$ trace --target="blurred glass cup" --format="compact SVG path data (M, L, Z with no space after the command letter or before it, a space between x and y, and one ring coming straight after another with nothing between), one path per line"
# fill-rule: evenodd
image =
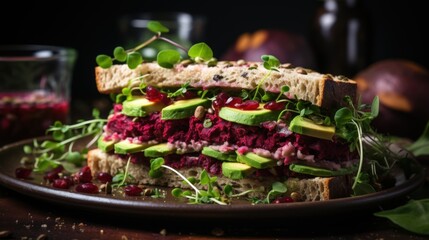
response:
M147 29L147 23L152 20L160 22L170 30L168 33L163 33L162 36L174 41L188 49L194 43L204 40L204 31L206 20L203 16L198 16L183 12L150 12L145 13L132 15L125 15L119 19L119 32L126 49L130 49L135 47L154 36L154 33ZM158 52L164 49L174 49L175 47L164 41L159 40L152 43L148 46L142 49L142 55L145 60L155 60ZM183 57L187 57L187 53L180 51L183 55Z
M76 50L69 48L57 46L31 45L6 45L0 47L0 146L9 143L23 139L45 135L45 130L57 120L67 123L69 116L70 90L73 70L77 55Z

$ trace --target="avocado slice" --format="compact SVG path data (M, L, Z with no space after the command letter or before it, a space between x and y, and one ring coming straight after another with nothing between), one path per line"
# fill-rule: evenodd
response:
M235 108L227 107L222 107L219 113L219 117L227 121L232 122L253 126L257 126L261 123L267 121L274 121L278 118L280 111L274 111L267 109L263 108L264 104L260 104L258 108L254 110L244 110Z
M237 153L237 161L258 169L262 169L272 167L277 166L277 160L272 159L260 156L252 152L249 152L242 155L241 155Z
M107 141L103 140L103 136L102 136L98 139L97 143L97 147L103 151L104 152L108 152L112 150L113 150L115 142L116 141L110 140L112 141Z
M246 164L235 162L223 162L222 165L222 171L223 175L229 178L234 179L242 179L255 171L255 169Z
M144 156L147 157L160 157L165 156L174 152L174 149L170 148L167 143L163 143L155 145L149 147L144 150Z
M159 112L165 105L161 102L153 102L144 97L134 97L133 99L124 101L122 104L123 107L122 112L124 115L134 117L143 117L153 112Z
M353 168L343 168L339 170L334 171L334 170L325 169L321 168L298 164L291 164L289 167L290 170L294 172L305 174L322 177L340 176L343 175L351 174L355 171L354 170Z
M310 119L300 116L295 116L290 123L289 128L293 132L318 138L329 140L331 140L335 133L335 126L329 126L321 125L317 124Z
M199 106L203 106L207 108L211 106L211 101L207 99L195 98L193 99L179 100L168 106L162 109L161 114L161 119L164 120L168 120L181 119L188 118L194 115L195 109Z
M237 156L235 152L231 153L225 153L212 149L214 148L208 147L204 147L202 150L202 154L207 156L215 158L219 160L225 161L236 162Z
M114 144L114 149L115 153L120 154L125 154L130 153L139 152L147 148L148 147L154 145L152 144L145 143L139 144L129 142L131 141L126 140L122 140Z

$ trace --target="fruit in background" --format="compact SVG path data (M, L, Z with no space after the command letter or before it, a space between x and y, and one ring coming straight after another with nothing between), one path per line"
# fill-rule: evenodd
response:
M379 133L387 133L394 136L405 137L412 139L416 139L423 131L426 124L429 120L429 71L416 63L408 60L396 59L390 59L377 62L358 73L355 78L358 84L358 91L362 97L362 102L370 104L375 95L379 95L380 105L380 113L378 118L374 120L374 125Z
M315 64L314 55L310 46L304 37L300 35L281 30L259 30L253 33L244 33L238 37L234 46L230 47L222 57L221 60L228 60L233 61L242 59L248 61L261 61L260 57L265 54L275 55L282 63L291 63L294 65L309 68L314 68Z

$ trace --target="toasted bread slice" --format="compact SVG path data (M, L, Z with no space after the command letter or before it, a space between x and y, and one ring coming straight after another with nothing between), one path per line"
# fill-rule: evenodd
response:
M95 67L96 83L99 92L104 94L120 92L122 88L126 87L132 79L147 75L143 80L149 85L160 87L179 87L189 81L191 87L200 88L208 88L219 87L229 89L235 89L239 90L244 89L253 90L261 83L260 87L266 91L276 93L281 92L281 87L286 85L291 88L285 95L290 98L296 98L309 101L316 105L328 108L337 107L342 103L342 99L347 95L354 99L356 98L356 82L345 77L319 73L311 70L298 67L293 67L289 64L284 64L279 66L277 71L269 71L263 67L263 63L249 62L245 63L239 62L231 62L221 61L216 66L210 67L205 64L177 64L174 68L170 69L162 68L156 63L144 63L133 69L129 69L127 65L114 65L107 69L99 67Z

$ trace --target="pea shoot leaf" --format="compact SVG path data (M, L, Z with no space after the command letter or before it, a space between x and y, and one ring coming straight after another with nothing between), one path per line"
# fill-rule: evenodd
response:
M287 192L287 188L285 184L280 182L275 182L272 184L272 188L269 192L267 196L265 201L266 203L270 203L272 194L273 195L276 195L281 193L285 193Z
M277 67L281 64L280 63L279 59L272 55L263 55L262 54L261 59L263 62L263 66L268 70L273 70L278 71Z
M209 61L212 57L213 59L213 52L212 50L206 43L202 42L200 43L195 44L189 49L188 53L189 57L190 57L193 59L200 58L206 61Z
M120 61L121 62L125 62L127 59L127 54L124 48L119 46L115 48L113 54L116 60Z
M375 96L372 103L371 108L371 114L372 118L376 118L378 116L379 112L379 100L378 96Z
M343 126L351 121L353 117L352 112L349 108L345 107L340 109L335 113L334 119L337 127Z
M97 63L100 67L105 69L111 67L113 63L112 58L109 56L105 55L101 54L103 55L99 55L96 57L96 61Z
M176 64L180 61L181 57L180 53L178 51L171 49L167 49L160 51L157 56L157 61L160 66L164 68L173 68L175 64Z
M147 28L151 31L155 33L165 33L169 32L169 29L162 24L158 21L149 21L147 24Z
M127 61L126 61L128 66L130 69L134 69L143 62L143 59L141 53L137 52L133 52L129 54L128 53Z
M150 169L155 171L160 169L161 167L164 163L164 159L160 157L158 158L152 159L150 162Z

